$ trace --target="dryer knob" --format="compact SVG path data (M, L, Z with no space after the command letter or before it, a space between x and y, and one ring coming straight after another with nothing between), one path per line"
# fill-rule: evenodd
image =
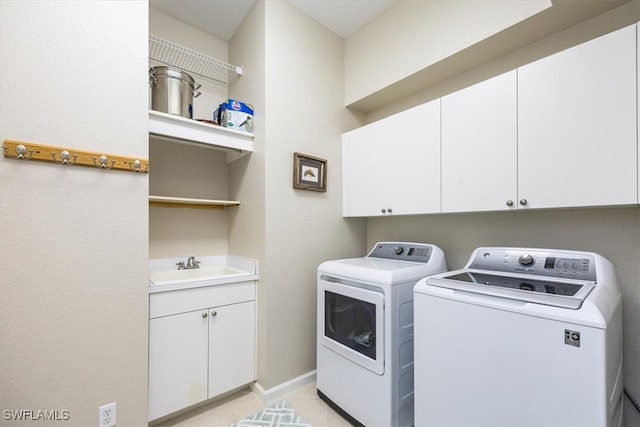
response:
M397 246L395 249L395 253L398 255L402 254L404 252L404 248L401 246Z
M519 264L523 266L530 266L534 264L535 263L535 259L530 255L528 254L524 254L519 257Z

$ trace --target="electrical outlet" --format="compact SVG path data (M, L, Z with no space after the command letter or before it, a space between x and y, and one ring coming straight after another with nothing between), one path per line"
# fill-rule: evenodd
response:
M99 427L111 427L116 426L117 419L116 418L116 402L115 402L99 407Z

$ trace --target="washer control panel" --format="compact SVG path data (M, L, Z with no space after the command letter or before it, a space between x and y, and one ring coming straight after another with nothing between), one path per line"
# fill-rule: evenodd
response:
M477 248L467 266L469 268L546 276L568 278L581 280L596 281L596 274L593 256L587 253L564 251L553 252L535 249L500 248Z
M383 242L376 244L367 256L372 257L389 259L406 261L427 263L430 259L433 248L431 245L418 243L398 242Z

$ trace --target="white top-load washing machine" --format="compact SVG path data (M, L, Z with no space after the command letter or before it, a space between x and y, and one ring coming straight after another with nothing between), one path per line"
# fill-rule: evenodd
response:
M418 282L414 290L415 322L415 426L620 426L622 421L622 320L621 293L612 264L596 253L545 249L483 247L476 249L463 269L435 275Z
M413 426L413 288L418 280L431 274L446 271L446 263L443 251L436 246L422 243L379 242L366 257L327 261L318 267L317 305L318 323L317 366L316 377L319 396L352 422L370 427Z

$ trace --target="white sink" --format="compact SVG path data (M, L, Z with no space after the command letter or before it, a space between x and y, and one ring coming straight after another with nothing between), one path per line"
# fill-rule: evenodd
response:
M234 283L249 280L257 280L258 274L257 260L233 255L220 255L216 256L209 256L195 257L200 263L200 268L178 270L177 263L185 263L188 257L174 258L153 259L149 261L150 273L150 293L161 292L180 289Z
M152 285L159 285L178 282L182 282L198 280L217 279L225 277L241 275L246 275L249 273L227 266L218 266L216 267L209 267L193 269L189 269L151 272L150 277Z

